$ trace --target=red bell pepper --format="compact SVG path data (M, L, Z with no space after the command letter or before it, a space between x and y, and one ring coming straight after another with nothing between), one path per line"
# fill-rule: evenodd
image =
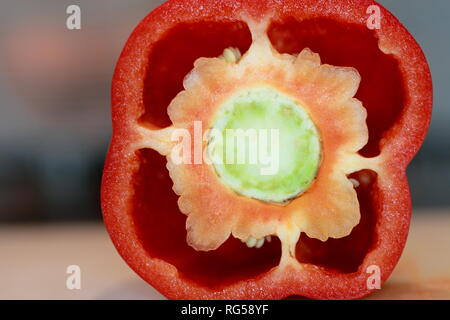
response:
M104 170L101 195L104 220L111 238L119 253L134 271L168 298L179 299L279 299L294 295L320 299L351 299L363 297L375 289L372 282L378 269L382 284L393 271L406 242L411 212L411 202L405 170L424 139L431 118L432 86L428 65L419 45L397 19L385 9L372 0L284 0L170 0L152 11L132 33L118 61L112 84L113 135ZM231 184L227 168L196 162L177 166L169 157L174 142L169 138L177 127L193 132L191 121L199 120L205 127L217 127L220 105L237 101L240 90L253 99L271 99L273 106L293 103L288 118L279 118L286 123L296 117L313 122L317 129L307 139L317 138L320 150L311 156L314 169L303 187L288 195L287 189L257 185L252 190ZM368 24L373 8L379 8L379 26L372 28ZM278 184L296 181L286 176ZM297 128L288 134L307 134ZM251 89L263 82L267 89ZM296 105L306 112L296 115ZM296 155L293 150L288 158L293 160ZM275 110L263 107L261 113ZM240 182L244 175L240 173L236 177ZM238 112L251 112L245 108Z

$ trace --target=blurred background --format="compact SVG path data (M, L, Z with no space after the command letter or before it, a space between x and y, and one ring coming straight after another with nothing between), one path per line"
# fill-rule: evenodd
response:
M163 1L147 0L84 0L80 1L42 0L1 0L0 6L0 223L44 222L100 219L99 190L103 163L111 134L110 115L110 85L115 63L128 36L138 22L151 10ZM450 42L447 34L450 29L450 0L380 0L379 2L399 18L422 46L429 61L434 81L435 98L433 120L426 142L408 169L414 208L450 208L450 91L448 87L450 80ZM66 8L73 3L81 6L82 30L67 30L66 25Z

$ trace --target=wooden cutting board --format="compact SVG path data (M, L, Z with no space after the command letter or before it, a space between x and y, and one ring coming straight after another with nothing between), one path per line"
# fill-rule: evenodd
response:
M0 226L0 299L163 299L164 297L138 277L123 261L116 252L102 224L67 224L61 225L27 226ZM380 290L371 295L366 299L450 299L450 211L444 212L416 212L412 221L410 235L403 255L393 274ZM66 285L66 267L73 264L80 265L82 274L82 290L67 290Z

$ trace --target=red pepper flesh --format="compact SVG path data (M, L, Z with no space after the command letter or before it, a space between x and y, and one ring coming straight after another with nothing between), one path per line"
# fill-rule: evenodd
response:
M353 299L362 297L374 290L367 285L368 266L375 265L381 269L381 283L387 279L396 265L406 241L411 213L411 202L405 170L424 139L431 118L432 86L428 65L419 45L395 17L372 0L331 0L318 3L314 0L257 1L243 0L170 0L152 11L133 31L117 63L112 86L113 135L105 164L101 196L105 225L118 252L134 271L168 298L177 299L279 299L294 295L318 299ZM307 47L320 54L323 63L356 68L362 79L356 98L362 102L368 113L369 142L359 153L370 158L382 154L385 174L381 177L369 170L354 173L353 177L367 181L357 188L362 220L347 237L322 241L301 234L295 257L304 265L301 271L287 268L281 273L275 269L280 259L280 242L276 239L257 250L250 249L232 236L215 251L198 252L186 244L186 217L179 211L164 157L149 149L136 149L135 144L139 137L136 127L163 128L171 124L166 109L170 102L183 88L183 79L193 67L193 62L200 57L218 57L227 47L235 47L245 53L251 45L251 34L242 17L250 17L259 22L269 16L271 20L267 33L274 48L281 53L297 53ZM377 5L381 11L381 29L367 29L367 7Z

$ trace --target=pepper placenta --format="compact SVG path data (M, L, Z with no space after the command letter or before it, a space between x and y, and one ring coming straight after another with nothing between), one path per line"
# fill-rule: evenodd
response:
M295 295L319 299L353 299L367 295L386 280L397 263L406 241L411 213L411 202L405 170L424 139L431 118L432 95L431 76L424 56L418 44L394 16L374 1L340 0L322 1L320 6L313 0L170 0L152 11L132 33L118 61L113 79L112 96L113 135L105 166L102 187L102 207L105 224L116 248L133 270L167 297L177 299L280 299ZM368 27L369 12L375 5L379 12L377 28ZM245 133L241 141L235 132Z

